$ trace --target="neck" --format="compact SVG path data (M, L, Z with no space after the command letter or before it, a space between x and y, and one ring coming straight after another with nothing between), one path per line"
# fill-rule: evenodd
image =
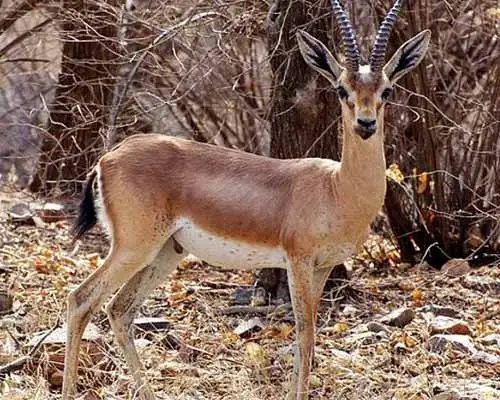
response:
M383 116L379 116L377 123L378 127L374 135L368 139L364 140L354 133L352 123L343 118L343 141L341 165L338 177L340 184L346 188L354 189L361 196L367 196L373 199L374 194L382 197L382 201L385 194L385 165L383 121Z

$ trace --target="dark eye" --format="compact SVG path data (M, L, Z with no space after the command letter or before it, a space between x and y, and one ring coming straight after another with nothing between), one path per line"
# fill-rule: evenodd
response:
M343 100L347 99L348 95L348 93L347 91L344 87L340 86L337 89L337 93L340 99Z
M388 88L384 89L381 95L381 97L384 101L388 99L392 93L392 88Z

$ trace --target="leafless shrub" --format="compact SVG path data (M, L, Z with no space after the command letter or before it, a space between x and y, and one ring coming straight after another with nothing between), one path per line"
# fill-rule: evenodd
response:
M439 264L444 258L499 251L500 163L500 66L500 47L498 33L498 10L494 1L444 2L430 0L413 2L410 9L398 23L394 36L394 46L425 27L431 29L433 34L432 45L427 64L421 67L419 73L408 76L401 86L409 89L397 101L399 105L392 107L391 127L388 140L389 160L396 163L406 175L406 191L391 185L386 206L392 228L396 233L405 258L412 259L429 251L432 261ZM376 14L380 16L390 2L377 2Z

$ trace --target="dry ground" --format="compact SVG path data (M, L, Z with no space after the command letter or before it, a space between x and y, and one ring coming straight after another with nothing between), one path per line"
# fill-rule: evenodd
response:
M316 364L313 374L311 399L431 399L448 385L464 395L469 390L476 394L463 398L494 399L500 392L500 365L476 360L471 354L450 349L439 354L428 351L428 324L420 308L432 304L450 307L457 311L471 329L475 348L500 356L499 346L482 345L479 338L490 333L500 333L498 282L500 277L498 266L484 267L459 277L449 277L424 266L411 267L397 263L397 253L381 240L371 242L369 251L353 261L352 279L338 292L325 294L318 326L316 346ZM172 324L169 334L180 338L181 347L173 349L166 343L166 332L139 334L142 355L148 376L159 396L167 392L176 399L265 399L274 400L283 399L291 366L294 332L290 313L286 310L260 315L266 327L244 339L232 332L238 323L253 316L249 314L220 315L221 310L227 310L231 294L237 286L251 286L253 279L252 274L207 267L195 262L185 262L170 279L154 291L140 311L143 316L166 317ZM77 285L101 263L107 247L107 241L97 228L87 236L76 251L69 247L68 226L67 222L56 222L39 227L10 223L5 209L13 200L3 201L4 211L0 210L0 290L8 288L14 299L12 312L0 316L0 366L31 352L29 345L39 332L49 330L65 319L65 299L69 290ZM134 399L134 386L122 358L113 342L106 317L102 311L93 320L103 337L93 358L81 356L86 360L80 372L80 393L84 399ZM22 368L0 377L0 399L58 399L60 391L60 375L54 368L54 362L60 359L61 349L42 346ZM389 327L387 333L375 335L366 334L366 324L401 306L407 306L417 311L414 320L403 328Z

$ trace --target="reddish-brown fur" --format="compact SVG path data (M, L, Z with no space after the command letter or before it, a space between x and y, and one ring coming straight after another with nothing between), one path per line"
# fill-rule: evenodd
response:
M299 38L299 46L306 61L336 85L345 85L342 106L343 143L342 164L320 159L277 160L160 135L139 135L131 137L101 159L97 168L103 213L112 237L111 249L104 264L68 296L68 333L62 399L73 398L78 361L78 354L82 333L91 316L113 292L117 292L106 308L114 334L125 356L141 400L153 400L155 396L142 373L140 360L134 345L131 325L135 311L150 292L172 272L184 255L175 240L182 236L185 248L198 239L187 234L179 220L188 220L199 228L198 235L208 233L223 246L225 238L236 246L244 244L247 252L254 250L284 258L281 266L287 269L292 303L296 320L297 347L290 396L293 400L308 399L309 376L313 351L316 314L324 284L333 266L354 252L365 240L369 224L382 205L385 192L385 163L383 137L384 119L381 91L392 85L386 75L375 76L365 67L356 75L342 68L326 49L329 64L317 64L311 54L322 50L316 39L309 37L307 41ZM401 47L398 54L388 64L389 73L394 70L403 56L401 49L412 49L421 60L429 42L429 32L423 32ZM359 121L373 121L372 129L360 126ZM210 246L197 246L203 254ZM403 69L397 72L396 80L407 71ZM220 248L220 255L228 250Z

